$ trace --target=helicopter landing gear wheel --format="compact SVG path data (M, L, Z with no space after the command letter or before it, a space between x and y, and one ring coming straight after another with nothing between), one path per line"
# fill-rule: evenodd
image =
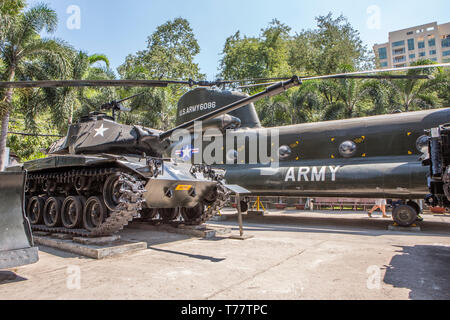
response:
M416 211L417 217L417 221L423 221L423 218L419 216L421 215L422 211L418 203L414 201L408 201L406 204L412 207Z
M205 206L201 203L200 203L195 206L196 207L190 208L181 208L181 214L183 218L186 222L198 219L199 218L203 215L205 210Z
M44 222L47 227L57 227L61 225L61 212L62 202L63 198L57 197L49 197L46 201L44 206L43 215Z
M42 224L43 220L43 214L45 202L45 199L42 198L37 196L33 196L35 197L30 198L27 205L26 210L27 216L31 224L35 225L40 224Z
M399 225L405 227L411 226L416 220L417 218L417 214L416 210L412 206L406 205L400 205L396 207L395 207L392 214L393 220Z
M158 209L159 214L163 222L168 222L176 219L179 213L179 209L177 208L160 208L162 209Z
M81 225L83 218L83 214L84 204L86 200L84 197L74 196L69 196L64 200L61 211L61 218L63 226L69 229L77 228Z
M102 198L95 196L91 196L86 202L84 206L83 217L83 225L86 230L91 231L98 227L103 223L107 216L107 208Z

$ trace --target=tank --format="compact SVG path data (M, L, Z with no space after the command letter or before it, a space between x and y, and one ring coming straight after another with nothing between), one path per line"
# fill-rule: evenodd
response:
M160 139L160 131L135 125L120 124L112 117L100 112L93 112L68 128L67 136L51 145L46 158L25 162L22 167L28 172L25 190L26 214L32 225L33 230L66 233L81 236L101 236L110 235L120 230L135 218L161 223L175 223L180 220L186 225L197 225L204 222L217 212L227 199L229 192L223 181L223 172L205 166L179 162L161 157L169 142Z

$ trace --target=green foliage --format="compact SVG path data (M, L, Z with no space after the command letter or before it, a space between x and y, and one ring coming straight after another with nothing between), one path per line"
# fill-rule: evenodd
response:
M17 15L24 8L26 4L24 0L0 0L0 14L3 15Z
M330 13L316 18L317 27L293 34L290 27L274 19L255 37L244 36L238 31L226 39L221 56L219 68L221 77L225 79L245 79L273 77L320 75L363 70L374 67L375 59L360 38L359 34L343 15L334 18ZM306 81L299 87L273 97L264 99L255 104L263 126L276 126L390 113L397 110L406 111L450 106L450 69L435 68L426 70L410 70L408 74L426 74L433 77L429 80L371 80L343 79ZM174 127L178 99L190 89L179 86L170 86L166 88L76 88L0 90L0 119L7 114L11 115L9 131L58 134L65 135L68 125L91 111L98 110L106 102L123 98L139 93L144 94L126 102L133 112L118 112L118 121L128 124L137 124L164 130ZM100 79L116 79L107 56L99 53L91 54L75 49L60 39L45 39L38 36L42 31L53 32L57 25L57 14L46 5L39 5L24 11L25 1L15 0L0 0L0 76L1 80ZM121 79L171 79L186 80L190 78L198 80L206 78L194 60L201 50L187 19L177 18L161 25L148 37L146 48L128 56L118 70ZM58 138L9 135L7 142L13 152L23 161L43 157L42 149L46 149ZM257 93L261 88L246 90L250 93ZM415 64L432 64L428 59Z
M294 70L311 72L317 75L334 74L345 67L353 69L363 69L374 66L372 57L368 55L368 51L360 38L358 31L353 28L346 18L342 15L334 20L330 12L327 16L320 16L316 18L317 24L317 28L313 30L305 30L296 35L292 43L291 49L290 64L293 66Z
M344 16L334 18L330 12L328 15L316 17L317 27L310 30L303 30L293 36L290 35L290 28L275 20L257 37L242 36L239 31L227 39L222 54L222 58L220 62L221 76L227 79L240 79L287 76L294 74L305 76L333 74L373 68L375 64L374 57L360 39L359 32L355 30ZM430 74L435 78L428 80L394 80L390 81L351 79L320 80L313 82L305 82L298 88L275 97L265 99L255 104L262 123L267 126L316 121L341 119L387 113L399 110L405 111L435 108L449 105L449 71L444 72L438 69L427 70L411 70L407 74ZM427 60L416 64L430 64L434 62ZM262 89L258 88L247 92L255 93Z
M426 80L418 79L392 80L385 82L393 91L400 110L405 111L409 111L434 108L442 105L439 100L437 89L440 87L448 87L448 80L439 68L430 68L426 69L418 69L408 70L407 75L433 75L434 78ZM411 64L411 66L436 64L434 61L428 60L420 60Z
M205 75L200 73L198 64L194 63L195 56L200 52L200 48L188 21L181 18L177 18L158 27L156 31L148 38L147 48L127 57L125 63L118 68L119 73L122 79L204 79ZM146 125L161 129L167 129L174 125L177 101L187 89L175 86L170 88L143 89L129 88L118 91L121 98L133 95L142 91L146 94L131 101L132 113L128 114L122 114L120 119L125 122Z
M226 79L246 79L270 77L291 75L291 69L288 63L290 36L290 28L279 21L275 19L265 28L261 30L261 34L258 38L254 37L241 37L239 30L226 40L222 54L222 58L220 62L221 76Z
M27 70L35 63L41 59L45 59L53 65L58 70L61 75L67 72L69 64L69 46L60 40L54 39L42 39L39 34L44 31L48 33L53 33L56 29L58 21L56 13L46 5L42 4L38 4L24 12L11 17L7 17L1 16L2 27L0 33L0 61L2 61L2 68L3 74L0 76L2 80L13 81L19 79L34 79L33 74L27 73ZM8 89L2 92L2 101L6 102L6 109L2 113L2 125L0 137L0 170L4 168L3 158L4 158L8 126L8 117L13 110L15 98L13 89Z
M53 137L23 136L21 135L8 135L7 143L11 150L11 152L18 156L22 162L45 157L45 154L41 151L47 149L52 143L58 139L58 138ZM28 127L25 120L20 112L13 112L13 120L10 121L10 132L20 132L35 133L44 132L48 134L58 134L57 130L55 130L51 124L49 115L41 116L37 120L37 126L33 128Z

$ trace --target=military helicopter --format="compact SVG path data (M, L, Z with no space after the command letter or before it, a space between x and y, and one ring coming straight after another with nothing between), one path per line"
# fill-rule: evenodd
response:
M0 88L87 86L123 86L164 87L170 85L199 86L184 95L178 103L176 127L165 132L161 132L152 129L145 142L153 152L152 156L160 157L165 156L175 160L200 164L204 162L201 156L199 163L196 155L202 155L202 150L208 146L196 130L196 124L201 123L200 135L205 133L208 141L221 137L230 144L220 150L215 150L215 159L221 159L211 165L215 168L224 169L226 184L237 184L251 191L253 195L330 196L389 198L405 199L405 203L394 208L393 219L400 225L407 226L415 222L420 211L419 205L411 200L426 196L426 171L417 159L425 150L424 130L449 121L450 113L449 109L423 111L363 118L268 128L278 133L278 143L269 142L266 128L262 128L253 103L260 99L281 93L306 81L318 79L413 78L428 78L421 75L389 75L385 72L450 66L450 64L435 64L433 65L357 72L311 77L278 78L281 82L255 83L266 88L262 92L249 96L241 92L222 90L213 87L249 80L192 81L150 80L35 81L0 82ZM261 140L276 148L269 162L262 164ZM182 129L189 133L188 141L172 137ZM226 137L231 132L239 141ZM250 159L254 154L258 154L255 164ZM95 134L105 128L93 128ZM216 129L214 134L208 133L208 129ZM275 79L256 79L260 81L272 81ZM82 142L78 152L83 153Z
M413 200L423 198L427 195L427 169L422 166L419 160L428 157L428 140L424 130L450 121L450 109L420 111L342 120L302 124L269 128L278 132L278 154L279 166L261 165L260 161L250 163L251 154L260 154L258 138L266 133L267 128L262 128L253 104L249 104L228 114L229 118L221 118L222 129L232 131L237 140L230 144L235 147L224 151L222 164L217 162L214 166L225 170L225 178L228 183L236 183L251 191L252 195L265 196L336 197L387 198L400 199L393 209L393 221L402 226L412 225L421 211L419 204ZM184 95L178 103L177 124L196 118L201 119L203 114L211 114L200 109L219 108L225 105L242 105L244 96L241 92L220 90L208 88L197 88ZM340 78L381 78L385 76L371 76L366 74L381 72L375 71L361 72L305 78L300 80ZM396 71L426 68L431 66L397 68L383 71ZM207 148L207 142L186 150ZM244 201L241 205L242 211L247 211L248 203ZM259 83L240 87L262 86ZM407 78L408 76L391 76L391 78ZM448 67L450 64L441 64L436 66ZM184 150L182 146L173 145L180 150ZM275 85L271 82L263 85ZM212 141L211 135L206 141Z

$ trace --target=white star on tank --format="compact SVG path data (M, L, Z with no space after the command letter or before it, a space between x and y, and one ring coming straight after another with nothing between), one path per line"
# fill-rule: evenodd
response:
M102 135L100 136L104 137L104 132L108 130L108 128L104 128L103 123L100 128L97 129L93 129L97 132L96 133L94 137L99 136L97 135Z

